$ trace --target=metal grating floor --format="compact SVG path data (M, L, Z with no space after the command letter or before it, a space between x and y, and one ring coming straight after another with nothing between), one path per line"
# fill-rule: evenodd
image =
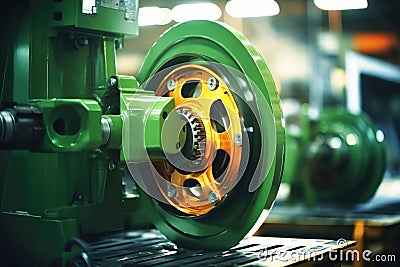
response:
M237 266L241 265L264 266L285 266L313 259L310 257L320 257L326 253L338 251L344 248L354 245L355 241L339 242L333 240L313 239L302 239L267 237L253 237L243 240L240 244L233 248L225 251L208 251L178 248L156 230L149 230L147 231L135 231L118 233L105 237L101 240L91 243L87 254L93 266L179 266L183 265L198 266Z

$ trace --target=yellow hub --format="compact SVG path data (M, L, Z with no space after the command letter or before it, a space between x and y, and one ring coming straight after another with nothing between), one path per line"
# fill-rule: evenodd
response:
M221 77L207 67L194 64L188 64L176 68L165 76L157 89L155 94L175 98L175 109L185 117L190 127L186 127L186 134L190 134L194 144L189 144L193 153L189 154L189 159L198 168L194 171L183 170L167 162L155 162L154 164L161 175L173 184L172 188L159 188L164 196L173 207L189 215L202 215L213 209L233 187L238 180L242 149L242 130L239 110L231 91Z

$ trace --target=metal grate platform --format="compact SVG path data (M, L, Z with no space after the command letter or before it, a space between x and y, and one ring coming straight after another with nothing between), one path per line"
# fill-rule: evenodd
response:
M111 235L95 242L89 243L90 246L87 254L93 266L180 266L184 265L197 266L236 266L241 265L264 266L286 266L301 262L318 259L322 260L322 256L332 251L338 251L355 244L354 240L342 243L333 240L313 239L303 239L264 237L252 237L243 241L234 248L224 251L208 251L178 248L156 230L150 230L148 231L142 231L124 232Z

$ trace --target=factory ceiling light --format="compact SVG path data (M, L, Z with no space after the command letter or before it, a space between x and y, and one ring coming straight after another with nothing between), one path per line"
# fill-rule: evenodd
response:
M323 10L341 10L360 9L364 9L368 7L368 1L366 0L314 0L314 4L319 8Z
M222 13L221 9L217 5L212 3L207 3L206 2L202 3L184 4L175 6L172 10L172 19L178 22L182 22L192 20L208 20L213 21L217 20L221 17Z
M165 25L171 22L172 20L172 13L170 9L166 8L162 8L154 6L150 6L152 7L143 7L139 9L139 15L138 20L139 26L158 25Z
M227 3L225 8L227 13L232 17L241 18L254 17L273 16L279 14L280 8L277 2L273 0L232 0Z

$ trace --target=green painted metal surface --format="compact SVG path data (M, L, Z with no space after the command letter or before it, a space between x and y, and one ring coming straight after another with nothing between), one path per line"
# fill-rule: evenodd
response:
M6 3L0 12L3 19L9 23L1 31L2 51L0 59L3 73L1 102L15 101L19 104L29 104L37 106L41 109L46 128L45 137L36 151L0 151L0 214L1 256L7 255L7 264L48 266L61 256L66 241L73 236L84 237L90 235L125 228L126 209L133 210L140 207L128 204L137 200L127 199L124 203L121 189L124 165L120 161L120 139L122 124L119 112L119 91L108 87L109 78L116 75L115 52L124 34L137 35L138 30L137 21L127 20L123 11L102 7L93 15L80 13L82 1L22 1ZM113 133L107 148L102 148L102 115L109 116Z
M165 159L161 137L162 127L165 119L174 107L174 102L172 98L166 97L155 97L153 92L138 90L134 94L130 93L121 95L124 103L121 106L121 112L123 120L123 125L122 136L124 152L124 160L129 161L144 161L149 157L152 159Z
M100 147L102 141L101 134L102 132L100 120L101 121L102 110L99 104L95 100L79 99L67 99L57 98L48 100L33 100L30 104L37 106L41 111L43 115L43 121L46 128L46 133L39 150L50 152L67 152L87 150L93 150Z

